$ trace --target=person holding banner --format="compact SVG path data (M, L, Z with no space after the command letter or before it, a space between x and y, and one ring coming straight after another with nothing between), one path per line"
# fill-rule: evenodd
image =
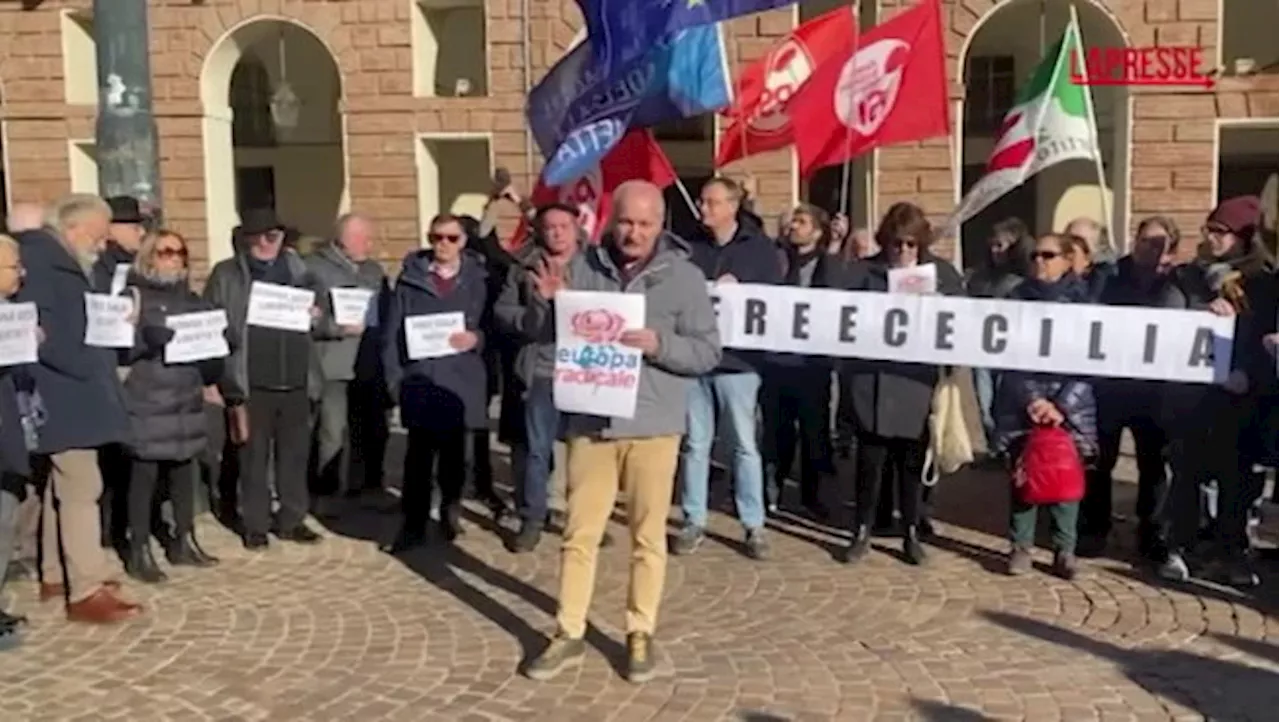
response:
M625 497L632 549L626 619L628 657L625 676L636 684L652 679L656 671L652 643L664 586L667 558L666 533L681 435L685 433L689 386L721 362L721 348L717 322L702 272L687 260L688 248L681 239L663 230L665 206L660 188L646 181L627 181L615 190L612 225L601 246L588 248L574 257L566 274L539 273L536 281L540 296L553 299L558 289L644 294L646 328L622 329L617 342L643 353L634 417L627 419L567 413L565 423L568 464L567 522L562 545L557 632L544 650L523 669L534 680L547 680L583 660L587 617L594 589L599 545L620 492ZM544 322L554 323L551 313Z
M1098 455L1097 408L1092 383L1080 378L1009 370L1004 372L997 398L995 446L1009 461L1014 472L1010 521L1011 550L1007 570L1010 575L1020 575L1031 571L1036 528L1037 506L1026 498L1025 480L1021 476L1020 457L1034 426L1061 427L1067 432L1083 467L1090 468ZM1070 272L1071 237L1060 234L1050 234L1037 239L1033 255L1033 276L1013 290L1012 298L1025 301L1055 303L1088 303L1091 291L1084 280ZM1078 569L1075 554L1079 502L1077 498L1046 505L1051 518L1054 552L1053 573L1064 579L1073 580Z
M480 258L463 252L468 239L460 218L446 214L431 219L428 235L429 249L408 253L389 300L382 354L388 392L399 402L401 423L408 431L401 502L403 523L394 541L386 548L392 555L405 552L425 544L434 488L440 488L440 529L444 539L452 543L461 533L461 503L466 474L467 435L487 427L486 369L482 353L483 333L480 327L487 303L487 275Z
M209 568L219 560L202 549L195 536L195 499L198 470L196 460L207 444L203 388L215 383L224 370L221 356L197 362L171 363L166 360L166 345L176 337L167 320L185 314L211 310L211 306L189 288L189 253L186 241L176 233L162 230L144 237L129 279L139 303L136 343L126 356L130 371L124 383L125 406L132 431L126 445L130 458L131 477L127 488L129 534L124 568L129 576L144 583L158 583L168 579L153 557L150 541L153 512L161 484L167 485L172 504L175 533L164 549L170 564Z
M940 370L933 365L852 359L844 362L853 415L856 450L855 511L852 528L853 541L839 553L840 562L856 563L869 552L872 528L885 482L894 484L887 492L896 497L904 543L904 558L911 564L922 564L926 558L921 542L924 467L929 438L928 422ZM884 216L875 237L883 252L873 258L864 287L849 289L884 292L890 291L889 273L933 265L936 278L936 292L952 296L962 294L962 280L951 264L928 251L934 239L931 225L920 207L905 202L894 204Z
M671 547L674 554L692 554L703 543L707 518L710 459L718 418L727 424L732 457L733 484L737 514L744 528L746 553L757 560L767 557L769 549L765 533L764 469L757 443L756 414L763 352L726 351L721 364L690 387L688 430L681 449L680 494L685 524ZM775 244L763 234L760 224L742 218L743 190L732 180L718 176L706 182L698 200L704 232L690 243L690 260L701 269L707 281L719 284L738 283L781 284L782 270Z

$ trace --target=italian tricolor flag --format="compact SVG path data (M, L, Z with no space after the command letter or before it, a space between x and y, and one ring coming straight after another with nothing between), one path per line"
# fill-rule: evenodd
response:
M1098 154L1096 124L1088 86L1071 80L1072 56L1076 57L1075 67L1084 68L1081 35L1074 13L1063 35L1041 62L1003 120L983 177L967 193L954 213L948 226L955 228L1045 168L1072 159L1093 160Z

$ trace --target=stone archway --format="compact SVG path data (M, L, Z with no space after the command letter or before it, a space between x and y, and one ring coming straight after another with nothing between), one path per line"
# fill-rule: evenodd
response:
M313 30L292 19L259 16L229 29L214 45L204 61L200 82L203 120L206 208L210 263L231 256L231 232L239 221L239 212L250 207L273 206L284 221L298 227L303 234L327 235L335 219L349 204L342 75L336 56ZM272 103L278 93L296 97L296 113L278 112L289 103ZM280 90L283 83L291 92Z
M985 252L985 243L993 224L1012 215L1021 218L1034 233L1060 231L1070 219L1085 215L1108 225L1114 248L1120 253L1126 244L1128 219L1130 127L1132 122L1129 92L1122 86L1090 87L1094 102L1110 218L1103 218L1104 203L1094 162L1076 159L1048 168L965 223L962 228L964 267L971 267ZM998 124L1045 51L1060 37L1069 19L1071 0L1000 0L977 21L960 50L958 75L966 85L958 138L962 193L981 177ZM1085 47L1130 47L1129 39L1117 18L1098 0L1075 2ZM1043 39L1039 31L1043 9Z

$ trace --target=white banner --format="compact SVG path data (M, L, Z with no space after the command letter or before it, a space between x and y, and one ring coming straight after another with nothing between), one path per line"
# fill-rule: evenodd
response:
M223 309L171 315L165 319L166 326L176 332L164 349L164 361L168 364L179 364L225 357L231 353L224 332L228 325L227 315Z
M621 345L618 340L623 331L643 328L645 321L645 297L639 294L577 291L561 291L555 296L556 350L553 390L554 405L561 411L627 419L634 417L642 365L642 354L639 350Z
M38 310L34 303L0 303L0 367L38 362Z
M721 285L712 289L723 345L731 348L946 365L1200 383L1222 382L1229 372L1234 320L1199 311L858 292L749 284Z
M375 291L365 288L347 287L335 287L330 290L334 322L340 326L363 326L367 328L377 328L377 307L373 300L375 296Z
M309 332L313 320L312 311L315 301L315 291L259 281L254 281L251 286L247 316L247 325L299 332Z
M132 348L135 340L135 327L130 321L135 299L131 296L112 296L104 294L85 293L86 325L84 343L89 346L105 348Z
M459 353L448 341L453 334L465 331L465 318L463 312L448 312L444 313L409 316L404 318L404 328L407 354L410 360L417 360L442 357Z

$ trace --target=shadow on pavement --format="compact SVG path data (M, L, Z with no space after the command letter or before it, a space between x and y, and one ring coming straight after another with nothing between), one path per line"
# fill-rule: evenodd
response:
M913 699L912 704L921 719L925 722L989 722L993 718L976 711L933 700Z

